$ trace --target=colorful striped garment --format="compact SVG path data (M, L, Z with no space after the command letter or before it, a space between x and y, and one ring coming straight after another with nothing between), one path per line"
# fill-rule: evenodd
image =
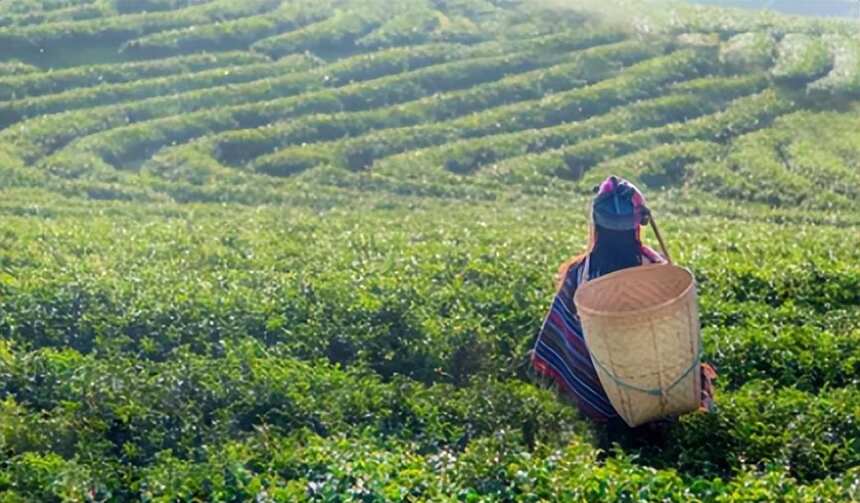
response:
M610 402L600 382L590 356L573 300L578 285L582 284L588 267L588 258L570 267L539 333L532 355L532 364L538 373L553 380L561 391L574 400L585 415L594 420L602 422L619 416ZM711 410L713 402L711 381L717 376L714 370L707 364L702 363L703 391L702 410ZM643 264L664 263L664 259L652 249L642 246ZM589 271L588 281L600 276Z

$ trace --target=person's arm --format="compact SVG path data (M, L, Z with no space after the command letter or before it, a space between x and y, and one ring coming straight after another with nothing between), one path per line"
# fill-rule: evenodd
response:
M646 245L642 245L642 249L643 265L654 264L663 264L667 263L666 259L658 252Z

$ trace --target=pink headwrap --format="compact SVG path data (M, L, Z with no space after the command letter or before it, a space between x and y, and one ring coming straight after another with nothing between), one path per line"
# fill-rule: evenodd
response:
M641 226L647 224L650 217L650 211L647 206L645 198L641 191L632 183L624 179L614 176L610 176L601 183L596 189L596 197L592 204L590 238L589 252L593 248L596 238L595 220L598 206L613 208L610 202L614 202L614 209L617 214L603 214L603 218L608 218L611 223L613 218L618 218L624 226L632 224L632 228L635 232L637 241L641 241ZM642 255L652 262L664 262L663 257L648 246L642 245ZM619 207L619 203L610 199L610 194L623 191L625 198L629 197L629 203L625 200L622 205L627 207L627 212Z

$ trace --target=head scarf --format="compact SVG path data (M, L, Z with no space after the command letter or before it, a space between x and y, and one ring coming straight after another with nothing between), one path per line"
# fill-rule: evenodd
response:
M638 188L630 182L616 176L610 176L595 188L596 197L590 202L589 213L590 219L588 244L583 254L572 257L560 266L557 278L557 283L560 287L570 267L584 259L593 251L596 244L597 236L596 225L607 228L619 230L625 230L634 229L637 241L641 242L641 226L649 223L650 213L644 196ZM664 261L663 257L648 246L640 244L642 256L651 263L659 263Z
M638 230L641 225L646 223L649 211L645 204L645 198L635 185L626 180L611 176L599 185L596 189L597 194L592 203L592 219L593 223L607 229L622 231L627 230Z

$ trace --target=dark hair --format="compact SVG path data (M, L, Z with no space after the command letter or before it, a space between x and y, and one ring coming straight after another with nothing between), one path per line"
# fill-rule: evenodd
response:
M595 225L596 238L594 247L590 254L590 274L595 277L642 264L641 243L638 238L635 230L613 230Z

